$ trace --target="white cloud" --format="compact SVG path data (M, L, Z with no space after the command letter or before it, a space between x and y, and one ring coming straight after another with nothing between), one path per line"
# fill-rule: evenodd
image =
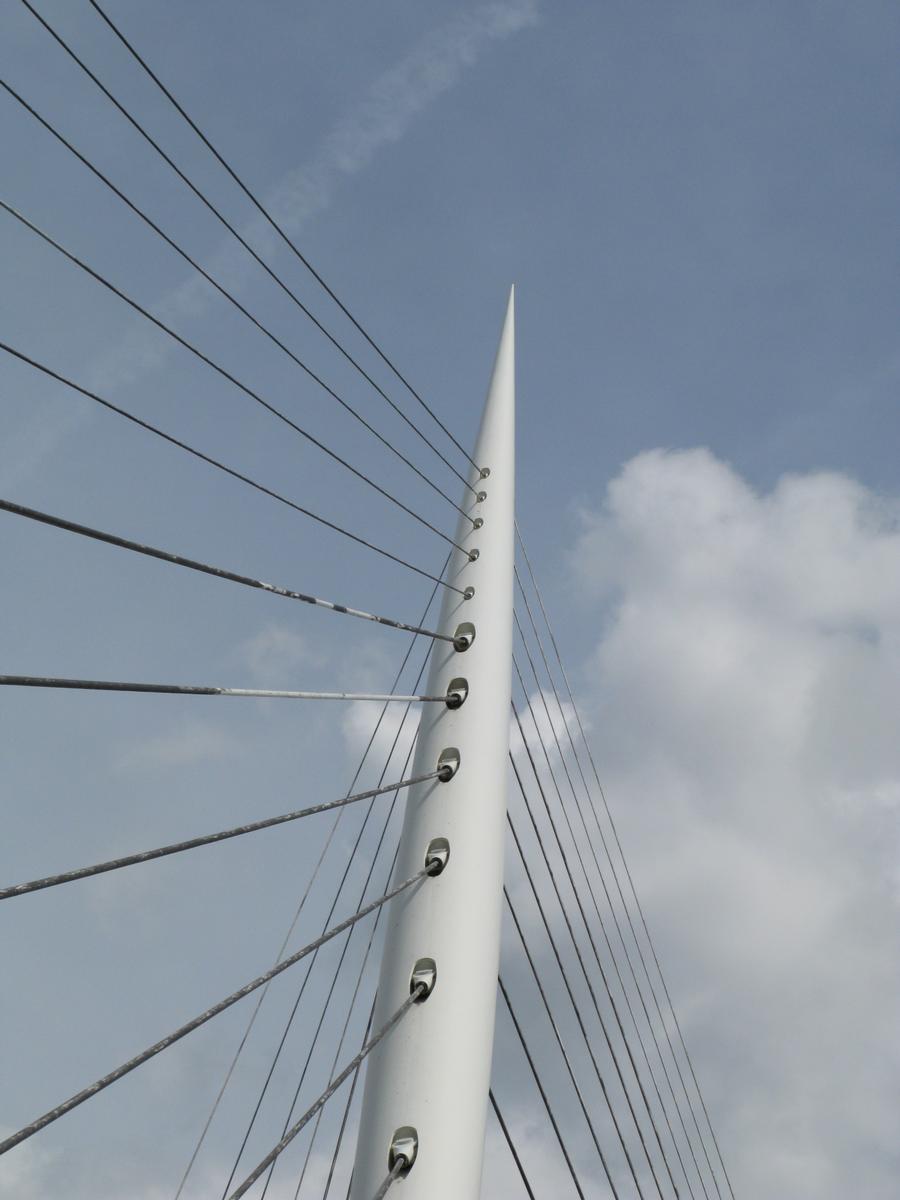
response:
M317 664L320 656L312 651L306 638L295 632L282 626L270 624L239 646L236 652L237 660L249 670L254 679L258 682L280 687L305 686L295 681L293 673L297 667Z
M382 717L382 704L369 702L354 702L348 708L343 719L342 728L345 740L351 759L359 758L372 737L372 747L367 761L378 764L384 763L396 740L386 778L398 778L411 747L419 724L419 714L414 703L406 716L407 705L403 703L389 703Z
M142 771L148 769L165 769L190 765L201 762L219 760L233 754L236 750L234 737L213 726L194 720L171 732L157 737L140 739L120 748L114 759L114 769L125 771Z
M706 450L644 453L625 465L598 511L586 511L571 562L581 594L604 606L604 628L585 671L585 705L592 718L598 762L709 1098L738 1194L879 1200L897 1194L896 1096L900 1077L897 802L900 791L900 504L833 472L788 476L762 495Z
M570 733L573 741L577 733L577 725L574 708L569 701L560 699L559 704L551 688L530 693L526 702L516 705L524 736L524 741L514 716L510 721L510 748L520 767L524 767L525 747L526 742L539 771L547 767L542 745L546 748L551 764L556 765L560 759L560 752L568 760L571 754Z

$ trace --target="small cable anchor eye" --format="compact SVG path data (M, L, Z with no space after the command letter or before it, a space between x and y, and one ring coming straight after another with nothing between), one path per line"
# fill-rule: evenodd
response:
M474 597L475 593L475 587L469 584L464 590L463 596L464 600L468 600Z
M451 680L448 686L445 703L448 709L454 710L460 708L465 702L468 696L469 690L469 686L467 680L462 677L458 677Z
M456 651L461 653L466 651L472 644L475 640L476 632L474 624L470 622L463 622L457 626L456 630L453 637L453 644Z
M442 873L448 863L450 854L450 843L445 837L438 837L430 841L425 854L425 867L431 877L435 877Z
M491 473L490 468L486 467L480 468L480 477L484 479L489 477Z
M388 1163L389 1171L393 1172L401 1160L404 1165L400 1170L401 1177L408 1174L415 1162L418 1150L418 1135L416 1129L410 1126L405 1126L397 1129L391 1139L388 1156Z
M436 984L437 971L434 959L430 958L420 958L415 964L410 977L410 994L415 993L420 988L424 988L417 997L416 1003L422 1003L430 996Z
M474 548L468 552L468 557L470 562L476 561L480 556L480 552L478 548Z
M454 777L458 770L460 765L460 755L459 750L453 747L449 747L442 750L437 763L438 780L442 783L448 782Z
M473 529L477 530L483 527L484 523L484 519L482 517L478 517L473 519Z
M476 498L477 502L482 503L487 499L487 492L483 490L476 493Z

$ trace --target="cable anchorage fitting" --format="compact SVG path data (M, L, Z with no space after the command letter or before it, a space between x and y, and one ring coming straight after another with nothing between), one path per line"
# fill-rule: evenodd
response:
M478 548L474 548L468 552L468 557L470 562L475 562L480 556L480 552Z
M434 959L425 957L416 961L411 974L409 987L411 996L418 993L415 1003L419 1004L424 1002L431 994L436 984L437 971Z
M473 520L473 529L477 530L483 527L484 523L484 519L482 517L478 517Z
M393 1172L401 1161L405 1164L399 1170L401 1177L408 1174L415 1162L418 1150L418 1135L416 1129L410 1126L403 1126L396 1130L391 1140L388 1156L389 1171Z
M475 639L476 631L474 624L470 622L462 622L457 627L453 636L453 645L455 650L460 653L464 652L471 646Z
M484 489L476 493L476 502L483 503L487 498L487 493Z
M439 782L444 783L449 782L458 771L460 763L460 755L459 750L454 747L448 747L443 750L439 757L437 765L437 775Z
M459 709L465 702L469 693L469 686L467 680L462 677L456 677L449 682L445 702L447 708L452 710Z
M464 589L463 596L463 600L468 600L474 597L475 593L475 586L469 585Z
M425 855L425 870L432 878L441 874L449 861L450 851L449 841L443 837L436 837L429 842Z

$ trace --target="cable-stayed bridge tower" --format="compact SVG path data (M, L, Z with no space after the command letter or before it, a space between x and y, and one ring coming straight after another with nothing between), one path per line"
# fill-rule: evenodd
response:
M24 493L0 498L0 520L42 541L15 580L24 595L64 607L56 551L65 541L67 570L91 571L90 555L125 555L158 586L216 589L302 619L315 606L332 620L406 644L390 687L366 692L242 686L0 673L0 696L17 696L42 749L54 726L40 706L52 688L60 705L79 702L61 693L114 693L117 717L143 705L204 706L215 697L250 706L259 701L377 703L378 718L348 782L322 798L303 789L294 809L273 812L280 790L234 787L235 825L197 831L175 775L171 796L126 797L141 821L171 799L151 848L123 844L110 859L84 783L67 774L40 812L77 814L87 865L72 866L66 844L45 836L54 821L33 828L40 866L22 870L12 822L0 884L0 911L13 922L40 890L34 909L53 918L68 897L90 898L95 879L168 860L177 904L191 903L198 851L225 889L234 879L215 865L216 845L247 846L290 848L290 886L299 860L305 872L288 931L261 952L256 936L236 950L231 992L202 998L207 1006L162 1035L155 1024L125 1032L142 1048L114 1066L100 1038L85 1085L61 1100L55 1079L27 1076L34 1093L4 1088L0 1172L23 1143L47 1130L53 1160L76 1124L63 1119L234 1006L239 1038L217 1047L216 1078L184 1099L185 1155L152 1185L173 1200L404 1200L478 1200L488 1116L516 1192L536 1200L528 1171L538 1158L555 1172L553 1200L735 1200L725 1165L600 780L544 601L515 520L515 313L510 293L476 445L449 427L350 310L98 0L88 0L83 13L104 23L103 45L148 80L203 159L204 171L143 124L140 108L119 98L100 67L31 0L20 0L29 28L121 126L123 148L132 141L264 286L259 294L198 249L189 224L171 226L167 203L146 202L116 165L94 157L90 130L75 144L33 87L0 80L0 100L41 144L37 162L56 154L203 291L209 319L186 322L178 306L146 306L124 236L108 269L80 250L98 235L72 236L17 196L0 197L0 221L43 287L54 268L85 295L83 316L92 333L97 294L139 325L166 364L166 406L131 407L131 399L63 368L39 311L20 344L0 340L4 386L47 389L47 407L61 401L97 415L97 443L114 424L136 488L148 482L154 516L175 522L213 480L228 503L249 499L298 524L305 556L275 543L286 572L309 571L337 544L355 557L342 580L364 594L319 597L314 578L260 578L250 559L219 563L181 543L182 528L149 545L129 523L127 501L110 521L86 524L79 487L52 513ZM232 406L231 444L218 423L206 438L185 364ZM392 594L401 608L415 596L414 614L370 611L365 595L375 563L404 581ZM297 447L327 478L373 506L334 514L329 487L308 484L292 456ZM17 638L12 618L0 656L0 671L47 669L23 658L41 641ZM239 426L246 412L273 441L251 475ZM511 1037L517 1093L510 1098L508 1043L490 1086L497 985L502 1035ZM150 591L143 592L110 645L132 648ZM184 982L168 959L146 984L148 996ZM168 454L197 473L171 502ZM100 496L107 464L100 453L80 474ZM311 396L339 417L326 431L311 419ZM88 618L106 619L112 585L97 590ZM295 337L297 322L316 327L314 360ZM539 1127L546 1144L525 1137L503 1111ZM347 419L357 437L351 451L336 443ZM154 1137L152 1110L128 1121ZM515 877L503 884L504 845ZM298 782L293 762L285 790L293 795ZM26 738L6 755L27 758ZM270 478L277 458L288 484ZM72 652L92 646L78 632ZM498 973L504 913L504 968Z
M421 866L429 847L441 842L450 858L434 883L396 898L389 912L374 1024L377 1028L407 995L417 962L426 962L435 973L433 991L372 1054L367 1073L351 1200L369 1200L398 1152L397 1144L416 1147L404 1190L411 1200L475 1200L479 1195L492 1048L499 949L508 762L514 547L514 503L515 341L514 294L511 290L478 438L470 482L477 492L470 510L479 528L460 518L456 536L470 551L453 550L446 577L473 592L468 599L446 593L438 629L470 643L463 652L442 642L433 645L426 691L437 695L462 686L466 699L458 708L425 710L419 728L413 774L422 773L443 755L458 755L458 766L448 783L430 781L409 790L395 876L401 881Z

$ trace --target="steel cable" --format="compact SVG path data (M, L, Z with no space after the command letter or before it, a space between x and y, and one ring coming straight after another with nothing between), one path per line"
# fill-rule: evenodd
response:
M139 64L280 238L309 272L395 376L475 469L479 470L478 465L430 407L406 379L335 293L279 224L206 136L166 86L95 0L89 1L115 35ZM124 115L128 116L108 91L34 9L27 0L22 1L60 44L90 76ZM405 421L409 423L464 483L474 491L465 479L410 421L381 390L377 389ZM179 175L196 191L179 170ZM317 320L318 327L330 337ZM129 116L129 120L136 126L135 121Z
M373 923L347 1011L336 1051L330 1067L329 1079L333 1078L347 1035L354 1008L373 946L383 909L380 908ZM310 1049L285 1125L284 1132L290 1122L319 1031L336 984L343 958L344 951L334 975ZM316 1119L294 1195L294 1200L298 1199L316 1141L323 1113L320 1111ZM386 887L395 868L399 852L399 840L387 874ZM264 1199L270 1183L274 1169L274 1163L267 1177L260 1200ZM368 1031L374 1012L374 999L363 1041L368 1037ZM354 1076L347 1102L352 1102L356 1081ZM351 938L349 936L344 950L349 946Z
M268 983L261 993L233 1056L176 1191L174 1200L179 1200L184 1188L252 1029L268 990ZM333 823L313 871L299 902L290 925L276 956L275 963L280 961L286 949L311 889L314 884L346 809L342 808ZM349 786L350 790L356 785L388 710L385 703L374 726ZM414 649L418 637L414 634L408 645L394 679L392 687L397 687ZM425 620L437 594L438 586L436 582L422 611L421 620ZM382 770L386 770L393 752L393 744ZM449 553L441 570L441 575L446 569L450 560ZM424 662L417 677L416 687L422 678ZM359 842L358 838L349 861L354 857ZM351 1098L355 1085L355 1080L351 1088ZM366 1032L367 1038L372 1018Z
M504 896L551 1026L557 1046L561 1054L596 1150L614 1198L619 1200L619 1195L606 1158L600 1145L599 1140L582 1092L575 1075L569 1055L565 1048L535 964L527 943L517 914L507 888L503 887Z
M556 877L545 848L523 787L523 795L546 867L584 979L631 1116L646 1161L651 1173L660 1200L664 1200L660 1183L627 1085L582 954L560 892ZM528 758L564 864L568 872L568 866L547 799L529 746L526 740L514 702L511 707ZM573 884L573 894L590 942L591 936L589 925ZM609 986L601 969L607 994L612 1004ZM632 1067L637 1078L637 1072L632 1059ZM639 1078L638 1085L643 1095Z
M341 1121L335 1146L330 1163L322 1200L328 1200L329 1194L349 1115L359 1077L358 1071L353 1077ZM373 1000L365 1033L364 1040L368 1038L374 1017L375 1005L375 1000ZM349 1181L352 1182L352 1171Z
M404 695L385 693L356 693L234 688L206 685L192 685L94 680L24 675L0 675L0 686L12 686L70 690L82 690L201 696L219 696L243 698L267 698L300 700L406 702L439 702L447 704L453 701L452 693L441 696L419 695Z
M630 891L642 925L693 1082L732 1200L735 1196L724 1160L678 1019L624 852L582 721L536 576L520 531L516 523L516 536L522 551L531 583L538 601L554 654L575 716L579 731L628 882ZM590 806L631 932L672 1057L711 1176L720 1195L716 1179L693 1106L646 961L631 915L630 907L625 899L619 876L605 839L593 797L589 792Z
M548 1097L543 1085L507 991L503 983L502 978L498 977L498 984L514 1027L549 1119L580 1200L585 1200L585 1195L578 1176L558 1124Z
M367 620L393 628L426 636L434 640L453 642L453 637L392 619L372 614L273 584L140 543L0 498L0 510L137 553L215 577L345 615ZM464 591L417 567L409 567L437 584L466 596Z
M624 936L616 910L588 828L582 807L572 778L530 653L517 616L513 613L554 740L599 877L646 1021L702 1191L708 1200L709 1196L656 1033ZM613 964L656 1094L690 1194L694 1198L694 1191L658 1085L638 1023L616 959L578 843L561 800L560 802ZM527 597L516 568L515 576L556 702L560 718L566 730L586 796L591 797L568 723L543 647ZM548 758L549 771L554 774Z
M0 901L179 853L291 822L346 806L364 799L373 798L396 789L409 787L421 782L440 778L440 771L425 774L358 793L325 803L263 819L239 826L111 860L0 889Z
M367 906L343 921L275 966L115 1069L0 1142L0 1155L7 1152L198 1028L260 987L378 908L409 888L422 882L429 874L429 868L425 867Z
M414 1004L426 994L425 984L419 984L414 987L406 1000L333 1081L329 1086L244 1180L230 1195L229 1200L239 1200L278 1157L309 1121L346 1080L350 1075L354 1073L372 1050L387 1036Z
M152 313L38 226L8 202L0 199L0 208L11 216L116 296L219 375L356 477L432 532L466 554L466 550L447 535L333 450L256 391Z
M356 927L347 936L329 987L282 1129L282 1136L287 1132L316 1047L339 976ZM333 1074L349 1023L354 1002L362 981L363 974L373 942L375 933L383 910L379 909L372 927L368 944L356 983L332 1069ZM366 878L360 892L358 904L362 903L371 880L393 813L397 797L395 796L385 820ZM398 841L386 877L384 887L389 886L399 853ZM319 1117L312 1136L303 1169L297 1187L298 1194L305 1173L319 1121ZM277 1160L271 1164L260 1198L263 1200L268 1190ZM413 753L414 742L408 751L404 768L406 769Z
M536 1200L535 1195L521 1159L513 1140L493 1090L489 1089L489 1096L490 1103L518 1171L527 1194L530 1200Z
M640 1200L644 1200L643 1191L604 1079L595 1055L593 1047L558 947L511 815L507 811L507 823L510 830L529 885L569 999L590 1060L630 1173ZM527 794L512 755L510 761L522 797L528 807ZM534 826L533 815L528 811Z
M373 1196L371 1200L383 1200L394 1183L409 1165L404 1156L398 1155L391 1169Z
M250 1118L222 1194L224 1200L232 1183L282 1052L316 961L315 956L311 961L302 981L259 1095ZM374 807L374 801L369 806L344 869L325 921L325 926L333 915ZM382 773L382 778L392 758L402 732L408 713L407 709L395 733ZM393 803L383 824L378 844L379 848L385 836L393 810ZM424 673L428 657L426 654L421 665L416 685ZM360 896L358 907L362 903L365 887ZM406 760L408 764L412 751L411 746Z
M544 758L592 902L643 1056L646 1067L652 1081L668 1132L674 1146L689 1192L693 1198L693 1188L687 1177L682 1158L649 1058L613 949L585 863L562 794L547 748L517 663L514 656L514 665ZM555 839L562 855L567 875L581 913L594 957L596 961L633 1071L670 1181L677 1194L677 1187L645 1089L638 1073L637 1066L592 933L578 893L575 882L554 821L551 817ZM579 803L528 646L517 615L514 611L514 619L549 724L577 807Z
M436 492L471 522L472 518L388 439L384 436L350 404L331 387L227 289L189 254L150 217L27 101L5 81L0 78L0 86L48 132L75 157L140 219L263 334L285 354L314 382L319 386L381 443Z
M57 372L20 351L0 341L0 349L129 421L256 490L282 503L321 524L432 580L434 576L320 516L289 498L205 453ZM310 597L309 602L338 611L418 632L411 627L341 606Z

